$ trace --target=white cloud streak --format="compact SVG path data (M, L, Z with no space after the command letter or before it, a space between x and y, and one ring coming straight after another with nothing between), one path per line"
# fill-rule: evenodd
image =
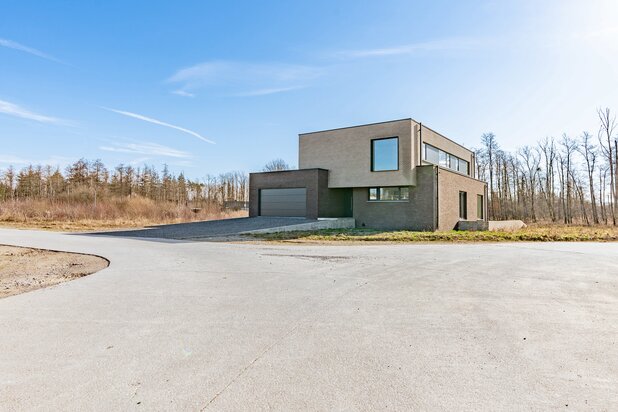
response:
M192 154L155 143L146 142L142 143L128 143L126 144L114 143L108 146L100 146L99 149L104 151L122 153L137 154L149 156L159 156L177 158L190 158Z
M324 69L310 66L273 63L247 63L228 61L209 61L178 70L166 81L179 85L179 89L174 91L175 94L193 97L195 90L206 88L221 90L225 93L236 96L256 96L291 91L305 87L307 83L324 74Z
M34 48L29 47L13 41L6 39L0 38L0 46L3 47L12 49L24 52L44 59L58 63L65 64L64 62L54 57Z
M235 94L237 96L260 96L273 94L286 92L301 89L306 86L289 86L291 87L271 88L259 89L247 92L243 92Z
M206 138L194 131L178 126L168 123L152 118L139 114L110 108L102 107L102 109L133 118L154 124L166 127L180 131L195 137L203 141L211 144L215 144L215 142L211 140Z
M22 118L35 121L42 123L63 125L68 125L70 122L57 118L36 113L28 110L16 104L6 101L0 100L0 113L2 113L10 116Z
M404 45L399 46L369 49L340 51L333 54L334 56L343 59L365 58L404 55L408 55L423 52L449 51L458 50L466 50L479 47L487 43L485 40L472 38L450 38L446 39L435 40Z
M15 156L7 155L0 155L0 164L19 165L23 165L32 164L34 163L30 160L26 159Z
M175 90L170 93L185 97L195 97L195 94L191 93L181 89L177 90Z

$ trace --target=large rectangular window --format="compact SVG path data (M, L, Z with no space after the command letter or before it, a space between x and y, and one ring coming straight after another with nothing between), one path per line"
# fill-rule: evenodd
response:
M371 171L394 171L398 170L399 153L398 150L398 137L393 137L391 138L375 139L371 141Z
M369 201L409 201L409 187L377 187L375 188L369 188L369 195L368 197Z
M484 218L484 196L482 195L477 195L477 219L479 220L483 220Z
M423 153L423 160L467 175L470 175L470 164L469 162L426 143L423 143L424 148Z
M460 190L459 195L459 215L460 219L467 219L467 193Z

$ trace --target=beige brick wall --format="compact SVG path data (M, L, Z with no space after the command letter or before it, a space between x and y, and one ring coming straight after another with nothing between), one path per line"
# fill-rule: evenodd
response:
M467 220L471 221L480 219L477 215L477 195L483 195L485 204L483 205L486 218L486 183L443 168L438 168L438 230L453 230L459 221L459 192L463 191L467 192Z
M470 175L474 177L475 166L474 155L472 151L439 134L436 132L423 126L421 136L422 141L460 158L469 162L470 164Z
M412 132L413 122L409 119L305 134L299 135L299 168L323 168L329 170L329 187L334 188L380 186L415 185L415 178L412 170L417 149L412 142ZM393 171L371 172L371 139L390 137L399 137L399 170Z

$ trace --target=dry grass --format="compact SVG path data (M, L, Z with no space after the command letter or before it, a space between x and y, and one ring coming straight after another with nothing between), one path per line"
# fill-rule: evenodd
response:
M240 217L248 215L246 211L228 212L221 211L217 206L206 207L197 212L192 211L190 207L169 202L156 202L150 199L137 197L118 199L106 199L98 202L96 207L90 202L30 200L23 200L0 203L0 226L19 228L31 228L62 231L89 231L124 228L135 228L161 224L166 224L219 219L231 217Z
M477 231L420 232L406 231L382 231L366 229L346 229L297 232L287 232L255 235L260 238L271 241L300 242L396 242L400 243L411 242L505 242L528 241L534 242L553 241L618 241L618 227L599 226L593 227L581 226L547 225L538 225L512 231Z

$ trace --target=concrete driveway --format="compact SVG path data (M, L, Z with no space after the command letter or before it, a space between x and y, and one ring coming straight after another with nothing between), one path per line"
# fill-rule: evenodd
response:
M196 242L151 242L135 239L86 236L0 229L0 243L94 253L110 258L111 266L98 273L62 285L0 300L0 409L5 410L561 410L617 410L618 403L618 243L561 244L298 246Z

